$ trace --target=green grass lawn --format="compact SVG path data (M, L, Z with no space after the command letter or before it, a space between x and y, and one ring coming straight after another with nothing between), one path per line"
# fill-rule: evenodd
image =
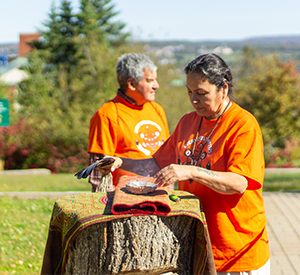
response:
M300 173L268 173L264 175L266 176L265 177L263 189L265 191L300 191Z
M43 198L36 200L20 199L16 199L5 197L0 197L0 274L27 274L29 275L40 274L47 234L54 201L49 199Z
M51 199L43 198L35 200L9 198L5 196L0 198L0 275L17 274L24 274L29 275L40 274L43 257L51 214L55 200ZM91 188L86 178L79 180L71 174L52 174L50 175L0 175L0 192L33 191L76 191L89 192ZM300 190L300 173L267 173L265 176L264 187L264 191L291 191Z
M55 192L60 191L80 191L85 192L91 190L91 185L89 184L87 179L82 179L78 180L73 174L54 174L46 175L0 175L0 192L6 192L29 191L51 191Z
M40 274L44 252L52 210L55 200L51 199L43 198L36 200L9 198L5 196L0 198L0 275L17 274L25 274L27 275ZM50 175L0 175L0 192L35 191L55 191L76 191L89 192L91 187L87 179L78 180L73 174L52 174Z

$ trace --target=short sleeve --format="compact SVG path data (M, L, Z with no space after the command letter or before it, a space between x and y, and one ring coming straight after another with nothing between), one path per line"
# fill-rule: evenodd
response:
M117 144L117 120L115 119L116 115L116 111L109 106L112 104L106 103L107 105L102 106L93 116L90 121L89 136L88 153L94 153L112 155L115 153Z
M161 169L171 164L177 163L178 151L177 145L178 143L179 123L173 133L159 149L158 151L154 153L153 157L156 161L160 167Z
M229 157L227 166L227 170L244 176L248 179L248 189L253 190L261 188L263 183L264 173L264 159L263 144L262 137L260 129L252 129L249 131L247 131L239 135L238 136L235 141L230 144L229 151Z

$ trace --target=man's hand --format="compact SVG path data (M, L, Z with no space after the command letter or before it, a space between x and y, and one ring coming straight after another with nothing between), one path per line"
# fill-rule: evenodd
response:
M123 162L121 158L117 157L106 156L101 160L101 164L97 165L96 168L103 174L108 174L109 172L113 172L113 171L121 166Z
M91 173L94 169L98 169L103 175L106 175L112 171L113 171L118 168L122 165L122 161L120 158L116 157L105 156L104 158L77 172L75 175L79 179L83 178L87 178Z

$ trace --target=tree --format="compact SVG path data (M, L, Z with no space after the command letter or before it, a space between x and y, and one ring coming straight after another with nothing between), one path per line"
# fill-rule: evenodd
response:
M81 59L71 71L64 67L63 64L57 67L49 66L46 59L41 56L38 50L33 51L30 55L30 65L27 70L28 78L21 83L20 87L19 102L22 107L20 111L30 125L35 129L35 134L31 137L35 141L31 148L33 153L29 155L27 161L28 165L40 167L47 167L54 171L67 172L75 171L87 164L88 158L86 151L88 139L89 123L90 118L94 113L104 102L113 97L118 87L115 72L115 67L117 59L120 53L118 49L112 48L104 43L99 43L95 40L89 38L88 53L89 58ZM80 48L79 54L87 54L84 48Z
M124 44L129 36L129 33L124 32L125 24L119 21L114 22L115 17L119 13L114 11L115 5L111 4L111 0L81 0L80 12L77 14L79 30L80 35L87 37L90 37L90 34L93 33L98 41L105 41L108 45L113 46L119 46Z
M300 94L300 90L299 73L297 72L295 63L289 63L281 62L279 58L274 54L263 55L255 52L250 48L245 48L243 54L243 62L238 74L239 79L236 85L235 93L237 100L241 106L250 111L257 119L261 127L265 143L272 143L276 146L284 146L284 142L298 136L300 131L300 110L299 106Z
M54 5L52 5L48 20L44 24L45 30L39 30L43 40L31 42L32 47L39 50L43 57L48 60L47 62L53 66L58 66L62 65L69 71L83 59L87 57L81 49L86 47L90 44L90 40L96 40L101 43L105 43L111 46L120 46L124 44L129 34L122 31L126 25L119 21L114 22L114 18L118 13L114 11L114 5L110 4L111 0L81 0L80 10L77 14L73 13L70 0L62 0L58 12Z
M116 62L115 54L123 44L128 36L128 34L122 32L124 24L112 20L117 13L113 11L114 5L110 4L111 0L81 0L81 5L80 10L77 14L73 14L69 0L62 0L59 13L52 4L48 22L44 23L46 30L41 32L44 39L41 41L32 42L38 54L45 62L45 72L52 77L51 82L56 84L57 88L63 85L63 89L58 89L62 93L56 98L60 103L60 107L63 112L75 103L81 104L83 109L86 105L85 102L92 103L98 101L101 94L103 99L108 97L104 95L109 91L105 86L105 82L112 77L107 75L112 73L111 66L116 66L110 63L112 59Z
M49 20L44 23L46 30L40 30L40 32L43 40L31 42L31 45L35 48L39 50L42 55L47 61L50 64L58 66L61 64L71 67L77 63L76 55L79 48L78 43L76 39L77 34L78 22L77 18L73 15L71 6L70 1L66 0L62 0L60 10L61 11L57 12L55 7L53 4L49 16Z
M31 137L34 142L31 147L32 154L29 155L27 161L28 165L40 167L46 167L55 171L74 172L87 164L87 153L86 153L89 124L90 118L112 91L115 93L116 89L107 91L104 90L112 81L115 77L114 69L110 64L115 57L112 53L108 52L102 49L91 47L91 56L94 61L93 68L97 73L94 75L90 73L91 69L89 62L85 60L76 65L76 69L70 72L61 65L59 68L49 70L43 58L42 59L37 51L33 51L30 56L30 65L27 70L28 78L21 83L18 99L21 106L20 113L31 127L35 129L34 133Z

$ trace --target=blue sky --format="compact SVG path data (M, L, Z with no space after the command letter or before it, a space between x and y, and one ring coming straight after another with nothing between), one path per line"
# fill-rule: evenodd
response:
M240 40L253 37L274 36L300 35L300 0L294 0L229 0L225 1L217 0L210 1L202 0L111 0L115 6L115 11L119 11L118 19L127 24L127 30L131 32L137 40L185 40L196 41L219 40ZM52 1L58 6L61 0L0 0L0 44L10 42L18 42L20 33L33 33L37 31L37 27L42 27L42 23L48 18ZM75 10L79 5L79 0L71 0Z

